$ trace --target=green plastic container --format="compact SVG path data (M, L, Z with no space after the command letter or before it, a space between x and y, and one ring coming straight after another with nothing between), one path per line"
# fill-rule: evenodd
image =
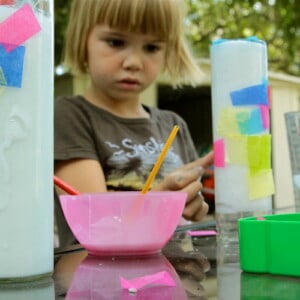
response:
M268 215L263 216L263 220L253 217L238 219L239 233L240 261L241 269L246 272L262 273L266 273L282 275L300 276L300 213L292 213L288 214Z
M256 274L252 273L242 272L240 279L241 295L240 300L261 300L265 299L272 300L295 300L300 299L300 278L298 277L285 276L266 274Z

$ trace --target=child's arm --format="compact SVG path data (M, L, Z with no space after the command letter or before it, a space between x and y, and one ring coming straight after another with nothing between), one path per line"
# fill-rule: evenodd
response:
M74 159L72 160L65 161L55 164L55 175L64 181L77 190L81 193L88 193L107 192L105 180L102 168L98 161L90 159ZM58 193L62 193L61 192L58 188Z

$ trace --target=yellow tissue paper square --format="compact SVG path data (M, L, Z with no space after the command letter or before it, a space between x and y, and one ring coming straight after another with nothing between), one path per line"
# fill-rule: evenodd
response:
M258 199L269 196L273 194L275 189L274 186L274 181L272 171L271 169L267 170L262 170L254 174L249 173L248 176L248 181L249 199L252 200Z
M263 134L265 135L260 135L248 136L248 143L247 147L248 157L248 164L250 173L256 173L261 170L266 170L271 169L271 135L269 134Z
M235 135L239 134L239 129L236 117L237 110L234 108L223 108L222 110L221 108L217 129L217 134L221 137L226 137L231 135Z
M227 138L226 138L225 142L226 146L226 160L228 163L247 166L248 164L248 155L247 148L248 140L246 136L238 135L234 136L231 136Z

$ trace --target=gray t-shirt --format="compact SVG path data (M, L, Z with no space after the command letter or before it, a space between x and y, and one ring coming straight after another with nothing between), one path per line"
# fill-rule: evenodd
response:
M102 166L105 176L108 190L137 190L141 189L174 125L178 124L180 129L156 177L159 181L167 173L197 158L195 149L185 121L173 112L150 107L144 107L151 115L150 119L143 118L129 119L116 116L90 103L80 96L59 98L55 105L55 161L79 158L86 158L98 160Z
M54 162L79 158L95 159L99 161L103 169L108 190L141 190L174 125L179 125L180 129L155 179L160 180L169 172L185 164L194 160L198 157L186 123L182 118L173 112L152 107L143 106L150 114L150 119L142 118L131 119L119 117L94 105L81 96L59 97L55 103L54 142Z

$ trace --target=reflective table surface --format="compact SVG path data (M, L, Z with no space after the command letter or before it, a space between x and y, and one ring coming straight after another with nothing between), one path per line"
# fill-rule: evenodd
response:
M160 300L211 299L229 300L244 299L274 299L283 300L300 299L300 278L294 277L249 273L243 272L240 268L237 245L224 245L216 235L204 236L191 236L190 227L177 229L173 237L160 254L140 257L96 257L88 256L79 245L66 249L55 250L55 258L59 259L52 277L37 282L0 286L0 300L21 299L39 299L43 300L66 299L78 299L82 300L95 299L129 300L138 299ZM193 230L211 232L214 228L213 222L194 224ZM137 289L136 284L141 284ZM73 262L70 266L67 262Z
M61 261L58 262L54 276L56 299L176 299L180 300L189 299L209 299L207 292L203 283L208 281L210 290L216 290L215 283L210 280L216 277L216 236L192 237L190 234L190 229L198 230L209 232L215 228L213 221L191 226L183 227L176 231L169 243L164 247L162 253L147 256L133 257L103 257L83 256L78 260L78 264L74 267L69 268L70 272L61 271L59 267ZM146 279L141 288L134 290L122 287L121 278L128 280L135 279ZM65 260L69 257L80 256L80 251L75 250L65 253L56 255ZM166 283L161 274L169 276L172 284ZM148 278L153 279L153 276L157 279L153 281L147 281Z

